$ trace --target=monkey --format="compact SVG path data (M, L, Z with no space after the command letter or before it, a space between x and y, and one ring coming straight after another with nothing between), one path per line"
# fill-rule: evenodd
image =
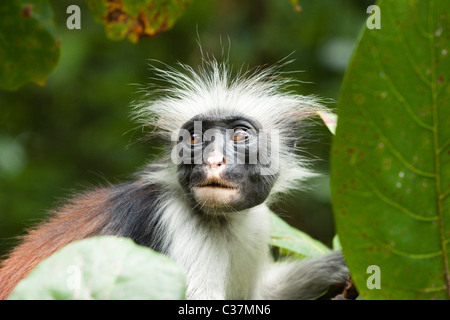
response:
M139 124L151 129L152 137L164 141L165 151L161 158L145 166L129 181L95 188L75 196L60 208L51 211L48 219L28 231L20 244L0 263L0 299L6 299L19 281L25 277L38 263L59 249L76 240L102 235L108 235L131 238L136 244L148 247L171 258L183 267L187 280L186 299L314 299L334 284L344 284L350 274L342 253L337 251L317 257L298 260L274 261L270 251L270 206L283 194L298 187L301 182L313 175L308 162L296 152L299 128L324 108L317 98L297 94L286 89L294 80L288 77L276 66L252 69L232 75L232 67L211 57L196 69L180 63L178 68L151 66L157 80L165 84L150 88L139 101L133 103L133 115Z

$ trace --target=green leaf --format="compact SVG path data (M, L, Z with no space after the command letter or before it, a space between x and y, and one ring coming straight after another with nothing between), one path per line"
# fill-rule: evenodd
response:
M331 251L329 248L319 241L311 237L305 233L291 226L274 213L272 213L271 220L272 225L270 245L277 247L282 255L293 255L301 258L321 255Z
M33 82L39 85L44 85L46 81L48 74L52 72L58 62L60 50L59 41L55 39L53 32L52 19L52 10L47 0L36 0L32 1L20 0L11 0L7 1L0 1L0 89L14 90L26 83Z
M170 259L148 248L136 245L131 239L108 236L102 236L79 241L68 245L40 263L26 278L21 281L12 293L9 299L100 299L105 300L128 299L183 299L185 294L185 279L183 270Z
M115 40L120 40L126 37L132 42L135 43L145 36L153 36L159 33L170 29L181 15L186 7L190 4L191 0L95 0L86 0L95 20L105 26L108 38Z
M450 241L450 67L450 2L433 0L425 1L379 1L381 16L381 29L365 29L345 77L338 103L338 113L339 121L332 150L331 175L332 199L339 238L354 281L363 299L450 299L449 245ZM368 289L366 283L370 275L366 272L369 265L380 266L381 289Z

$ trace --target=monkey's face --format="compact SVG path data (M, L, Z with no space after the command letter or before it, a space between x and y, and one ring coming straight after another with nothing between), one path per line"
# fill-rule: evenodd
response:
M254 119L240 115L231 115L226 117L196 116L184 124L177 137L178 143L172 154L172 160L177 161L178 167L178 181L195 207L204 212L221 212L240 211L261 204L268 196L275 182L277 176L276 163L270 163L267 156L271 153L271 158L276 159L274 148L268 143L270 132L263 132L261 125Z

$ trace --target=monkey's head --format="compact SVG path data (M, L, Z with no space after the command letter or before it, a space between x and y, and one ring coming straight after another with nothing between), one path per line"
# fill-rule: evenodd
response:
M284 89L292 80L283 77L276 67L254 70L230 79L228 67L213 60L207 63L208 67L197 72L187 66L182 65L184 71L153 69L160 78L168 82L171 86L152 91L151 101L146 100L137 106L139 118L168 142L170 152L165 178L152 174L148 177L185 194L185 198L198 210L207 213L228 213L234 211L241 211L271 200L275 194L286 191L297 186L297 182L313 175L306 167L306 162L296 152L297 131L305 119L316 116L316 112L324 109L315 99L288 92ZM176 175L176 180L169 178Z
M178 165L177 176L180 184L190 199L204 211L240 211L260 204L266 200L278 176L278 161L276 152L277 146L271 146L268 142L277 142L270 136L271 132L265 132L259 121L243 114L235 113L216 115L200 114L187 121L181 128L177 145L173 150L172 158Z

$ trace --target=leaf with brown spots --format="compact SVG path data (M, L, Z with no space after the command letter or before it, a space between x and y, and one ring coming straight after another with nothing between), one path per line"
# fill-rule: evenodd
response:
M54 37L52 15L52 9L47 0L35 0L31 1L23 0L9 0L7 1L0 1L0 33L1 37L0 46L0 89L14 90L28 82L33 82L39 85L44 85L48 75L56 66L59 59L60 49L59 41Z
M449 79L450 63L450 2L437 0L421 1L398 0L394 1L381 0L377 3L381 13L381 29L365 29L345 76L338 104L339 120L333 145L331 165L331 191L337 229L343 252L352 275L352 279L363 299L450 299L450 159L448 151L450 147L450 83ZM371 274L366 271L370 265L377 265L380 269L380 289L368 289L367 282Z
M186 7L190 4L191 0L87 0L87 3L96 21L104 25L106 29L106 33L109 38L113 40L120 40L126 37L133 43L137 43L141 38L154 36L160 33L170 29L181 15Z

